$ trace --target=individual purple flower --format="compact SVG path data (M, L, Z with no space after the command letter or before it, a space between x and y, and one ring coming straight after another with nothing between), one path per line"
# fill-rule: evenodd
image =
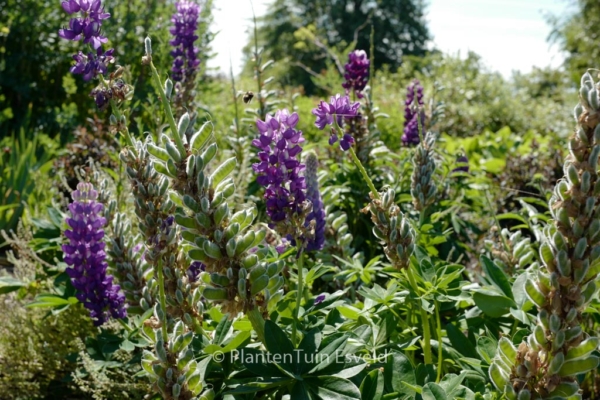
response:
M365 51L363 50L355 50L349 54L349 60L347 64L345 64L345 72L344 77L345 81L341 86L346 89L346 95L352 89L359 99L363 97L362 91L368 83L369 75L370 62Z
M195 261L191 263L186 272L189 280L191 281L189 282L196 282L200 274L200 272L205 271L206 267L207 266L203 263L198 261Z
M101 31L102 21L110 17L110 13L105 13L101 6L101 0L70 0L62 2L62 8L70 15L77 13L81 13L80 17L71 18L68 29L59 29L59 36L64 39L75 41L83 40L85 44L91 44L95 50L99 49L103 43L107 43L107 38L101 35Z
M66 220L71 229L65 231L65 236L69 239L69 243L62 246L65 262L69 267L65 270L71 279L73 285L77 291L76 298L90 311L90 315L96 326L102 325L111 316L115 318L124 318L126 314L124 294L120 290L120 286L113 283L113 276L107 275L107 264L106 259L103 227L107 221L102 217L103 205L96 201L98 194L90 183L79 183L72 195L73 201L69 206L71 217Z
M304 141L301 131L295 129L299 119L297 112L290 114L288 109L277 111L274 117L267 115L265 121L257 120L256 124L261 136L257 139L253 140L252 144L261 150L258 154L259 162L253 165L253 170L258 174L257 183L266 188L265 194L267 214L275 224L295 214L299 214L302 210L302 206L307 197L305 193L306 187L305 179L301 174L306 167L299 159L302 149L301 145Z
M424 130L425 115L422 109L424 104L423 95L423 88L418 80L416 79L407 87L407 96L405 101L404 128L404 132L401 139L403 144L406 146L416 145L420 143L419 128L419 124L421 124L421 129ZM415 90L416 92L416 103L415 100ZM418 115L420 115L420 123L419 119Z
M466 155L462 155L458 157L456 161L458 165L456 168L454 168L452 172L463 172L468 173L469 171L469 161Z
M72 57L77 63L70 69L70 73L83 75L83 79L87 82L98 75L103 75L107 73L107 64L111 63L114 59L113 57L114 49L110 49L105 52L101 48L97 48L96 54L90 52L87 56L80 52Z
M315 126L322 131L327 125L332 125L331 137L330 135L329 144L331 145L337 141L336 124L341 128L344 117L355 117L361 104L358 102L351 103L349 97L350 96L337 94L336 96L331 96L329 104L322 100L319 104L318 107L312 110L312 114L316 116ZM354 142L354 138L349 134L344 134L340 142L340 147L346 152Z
M172 71L172 79L177 82L187 79L194 74L200 62L197 56L199 49L193 45L198 38L196 33L200 11L200 6L192 1L183 0L176 3L176 10L171 19L174 25L169 32L175 37L169 42L174 48L170 54L175 58L173 62Z
M314 301L314 305L317 305L321 303L325 300L326 296L325 294L319 294L315 299Z
M306 171L305 175L307 190L306 189L307 198L312 204L312 211L306 216L305 227L314 223L314 235L306 244L306 251L322 250L325 243L325 237L326 215L320 192L317 178L318 160L315 152L310 152L306 158Z

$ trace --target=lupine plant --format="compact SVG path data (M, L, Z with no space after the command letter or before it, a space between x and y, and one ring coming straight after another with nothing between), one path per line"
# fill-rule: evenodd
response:
M81 344L82 359L75 383L103 368L123 367L136 388L145 387L148 398L177 399L503 399L583 399L597 395L595 376L598 367L597 280L600 264L600 235L598 162L600 155L600 88L589 72L581 79L580 102L574 111L577 128L570 141L563 176L549 199L524 199L518 211L496 215L490 202L478 201L474 193L493 190L470 146L448 149L447 138L435 130L441 110L424 110L427 93L417 80L410 84L406 100L396 105L405 110L404 131L394 139L406 145L395 155L379 140L378 115L373 94L373 62L365 50L352 50L342 74L340 92L313 104L312 114L280 107L265 88L267 83L257 41L254 48L257 109L246 109L253 123L242 127L236 85L232 78L234 140L220 140L212 122L197 124L193 109L195 73L201 57L194 45L200 5L192 1L177 1L171 21L173 69L158 71L150 37L145 39L139 58L153 85L165 126L156 132L129 132L127 85L121 68L112 67L116 51L102 49L111 40L102 35L102 25L111 21L100 0L67 0L61 6L72 18L59 36L89 47L75 54L71 72L85 81L98 80L92 94L99 110L109 109L110 130L124 139L118 155L121 171L83 173L66 211L51 211L52 223L35 220L42 237L59 236L49 244L38 237L26 237L45 257L43 266L53 273L49 293L38 293L29 308L52 306L53 315L80 303L100 333ZM43 279L32 284L6 279L0 280L0 293L35 291ZM39 257L13 236L5 237L25 257Z

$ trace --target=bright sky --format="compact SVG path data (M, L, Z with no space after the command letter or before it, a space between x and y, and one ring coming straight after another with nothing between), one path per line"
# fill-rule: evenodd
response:
M436 47L445 52L466 54L469 49L478 53L489 67L508 77L513 69L528 73L533 67L556 66L561 65L562 57L555 46L550 46L546 40L551 29L543 16L548 13L562 15L570 10L566 0L430 0L427 10L427 17L430 30L434 36L433 41ZM234 73L240 73L242 58L242 48L246 44L249 30L251 26L252 8L250 0L216 0L215 5L215 30L220 31L213 44L213 48L218 54L208 65L212 67L220 67L222 72L229 73L230 57L233 64ZM257 16L263 15L267 10L271 0L254 0L253 5Z

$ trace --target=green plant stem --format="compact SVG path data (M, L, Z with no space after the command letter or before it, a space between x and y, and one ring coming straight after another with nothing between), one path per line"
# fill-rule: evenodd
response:
M437 299L434 303L436 316L436 334L438 342L438 363L436 383L440 383L443 364L442 340L441 322L438 304Z
M428 316L426 311L423 307L419 307L422 320L423 328L423 344L424 358L425 364L432 364L431 336ZM418 297L419 294L418 287L411 270L409 266L406 270L408 277L410 283Z
M182 156L185 156L187 153L184 146L183 141L179 132L171 109L170 104L162 85L160 79L158 72L152 61L150 61L150 66L152 73L153 78L156 88L159 93L171 131L177 147Z
M349 147L349 152L351 156L354 163L363 177L363 178L369 187L374 198L376 199L380 199L379 194L370 178L361 162L358 158L353 148L354 147Z
M294 313L294 318L292 328L292 342L295 348L296 347L297 341L297 329L299 317L300 309L303 293L303 256L302 249L298 249L300 253L297 264L298 269L297 280L298 278L297 287L297 298L296 305Z
M246 316L247 316L252 326L256 333L258 338L266 347L265 334L265 321L262 315L258 309L255 308L246 312Z
M137 150L134 144L134 142L126 125L121 129L119 131L124 137L128 146L130 147L130 149L137 158L138 155ZM111 108L117 120L117 124L120 124L122 114L117 105L114 99L110 99ZM110 89L109 84L102 75L99 75L102 83L107 89Z
M159 259L157 266L157 277L159 288L159 303L164 319L161 323L161 329L163 341L166 343L168 340L167 322L166 305L166 299L164 282L164 278L162 264L162 260Z

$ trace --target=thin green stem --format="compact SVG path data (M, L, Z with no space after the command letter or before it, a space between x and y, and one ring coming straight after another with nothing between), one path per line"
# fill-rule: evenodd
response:
M301 303L303 295L303 253L301 248L298 249L300 253L297 264L298 269L297 280L298 278L297 287L297 298L296 305L294 313L294 318L292 328L292 342L295 348L297 344L297 330Z
M166 343L168 340L167 322L166 303L166 299L164 282L164 278L162 265L162 261L160 258L156 266L157 270L157 277L159 288L159 303L164 319L161 323L161 329L163 341Z
M428 315L426 311L423 307L418 307L420 310L423 328L423 344L424 358L425 364L432 364L431 336ZM413 275L411 268L405 269L410 283L418 297L418 286Z
M436 334L438 342L438 360L437 375L436 382L439 383L441 379L442 370L443 364L442 339L441 322L438 304L437 300L434 302L436 317Z
M358 158L353 148L349 147L349 152L351 156L354 163L363 177L369 188L372 194L375 199L380 199L379 194L361 162Z
M187 154L180 134L177 127L170 105L170 103L162 86L158 72L152 61L150 61L150 67L152 72L153 80L157 90L158 90L169 125L178 150L183 155Z

